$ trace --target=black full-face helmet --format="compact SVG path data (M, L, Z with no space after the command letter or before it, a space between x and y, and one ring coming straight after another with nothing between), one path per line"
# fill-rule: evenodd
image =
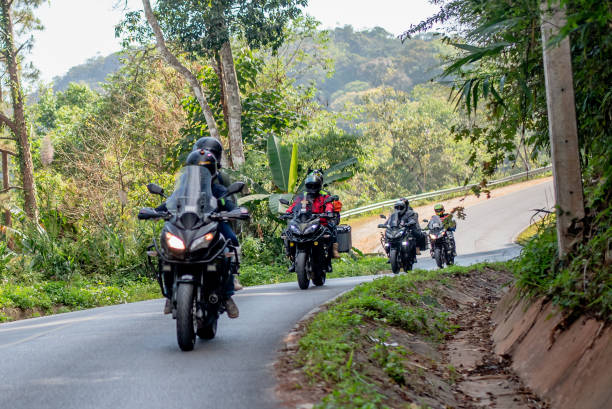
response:
M222 156L223 148L221 143L216 138L210 137L204 137L197 140L194 145L193 151L198 151L203 150L208 151L214 154L217 164L220 165Z
M323 183L323 174L319 171L312 171L306 178L305 182L305 186L306 192L312 195L316 195L320 193Z
M406 208L406 203L402 200L398 200L395 204L393 208L401 214L405 212L407 207Z
M215 154L213 152L206 150L196 150L189 154L186 160L186 166L202 166L207 168L213 176L217 173L217 162Z

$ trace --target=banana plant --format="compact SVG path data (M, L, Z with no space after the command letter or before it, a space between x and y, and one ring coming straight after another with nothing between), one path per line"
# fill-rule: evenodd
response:
M250 202L267 200L269 205L270 212L274 215L278 214L282 209L279 200L282 198L291 201L296 193L302 191L304 187L304 181L298 186L298 147L296 143L290 147L281 144L277 137L270 135L267 141L267 154L269 167L272 175L272 180L274 187L272 192L263 192L259 189L259 193L240 198L237 202L241 205ZM340 181L346 180L353 176L353 173L349 171L344 171L345 168L356 163L357 158L351 158L329 168L323 172L325 186Z

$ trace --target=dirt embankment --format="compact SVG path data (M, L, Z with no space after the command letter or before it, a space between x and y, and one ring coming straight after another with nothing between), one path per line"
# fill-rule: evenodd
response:
M518 299L515 291L511 291L500 302L493 316L495 327L493 338L495 345L495 353L499 356L512 361L511 367L538 395L548 400L554 409L603 409L612 408L612 327L594 319L583 317L568 323L563 315L558 312L552 304L543 299L531 300Z
M405 383L392 382L376 365L375 361L357 345L353 345L352 364L362 375L374 380L372 386L385 397L384 401L372 407L413 408L426 407L440 409L454 408L541 409L548 408L521 381L511 369L509 360L499 358L495 353L491 336L493 329L491 317L502 292L503 286L511 280L510 274L487 269L482 272L452 276L443 283L436 281L423 283L418 292L432 291L433 296L430 302L449 314L451 322L459 328L440 343L397 328L389 327L390 336L386 343L391 348L403 348L407 351L405 365ZM278 398L288 408L311 409L326 396L334 391L335 385L323 379L312 380L305 374L300 363L296 359L300 347L299 340L308 327L309 319L298 324L293 332L287 337L276 366L279 383L277 390ZM377 337L378 324L374 320L359 328L365 338ZM355 402L359 400L359 391L355 391ZM353 407L347 403L346 408ZM355 407L363 407L356 403Z

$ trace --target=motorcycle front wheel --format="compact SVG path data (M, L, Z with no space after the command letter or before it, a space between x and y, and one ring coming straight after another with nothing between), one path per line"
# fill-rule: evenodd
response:
M297 274L297 278L300 289L304 290L308 289L310 281L306 270L307 258L307 254L304 252L297 252L295 260L295 270Z
M207 325L202 327L197 330L197 335L202 339L208 340L213 339L216 335L218 318L217 317L214 321Z
M393 274L398 274L400 271L400 264L399 255L397 249L391 249L389 255L392 270Z
M178 287L176 299L177 303L177 311L176 315L177 327L177 339L180 349L184 351L189 351L193 350L195 344L196 328L196 323L194 311L195 307L193 293L194 288L193 284L184 283L180 283Z
M442 251L440 247L436 247L434 250L434 258L438 267L441 268L443 268L444 263Z

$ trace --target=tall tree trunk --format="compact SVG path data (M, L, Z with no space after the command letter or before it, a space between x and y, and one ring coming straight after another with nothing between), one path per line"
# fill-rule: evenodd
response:
M219 52L215 52L215 57L211 60L213 68L217 76L219 81L221 101L222 109L225 123L228 124L229 122L229 115L228 106L222 67ZM222 166L231 168L234 166L231 162L231 155L228 155L229 149L224 149L222 156Z
M225 97L227 102L228 118L229 140L232 165L236 167L243 165L245 161L244 150L242 138L241 119L242 109L241 105L240 92L230 43L228 39L223 45L219 52L221 63L221 70L223 74L223 88L225 91Z
M24 195L25 211L30 219L37 221L38 217L38 209L36 199L36 193L34 179L33 166L29 141L29 137L25 118L24 99L19 76L19 65L14 40L14 34L13 23L11 13L11 7L12 1L6 0L0 0L0 5L2 9L2 34L4 41L4 51L9 75L10 85L11 99L13 110L13 117L12 124L7 123L14 133L17 140L18 151Z
M216 138L221 141L221 139L217 124L212 111L209 105L200 83L195 75L186 67L180 63L176 57L170 51L167 47L165 41L161 28L152 10L149 0L142 0L146 18L155 36L157 47L164 60L184 77L189 84L202 110L211 136Z
M561 27L565 25L565 8L557 1L552 4L552 9L549 9L547 0L541 2L543 55L552 164L557 212L557 232L559 256L563 258L570 252L573 245L581 239L585 213L577 131L573 77L569 37L564 38L558 45L548 46L549 40L558 34Z

